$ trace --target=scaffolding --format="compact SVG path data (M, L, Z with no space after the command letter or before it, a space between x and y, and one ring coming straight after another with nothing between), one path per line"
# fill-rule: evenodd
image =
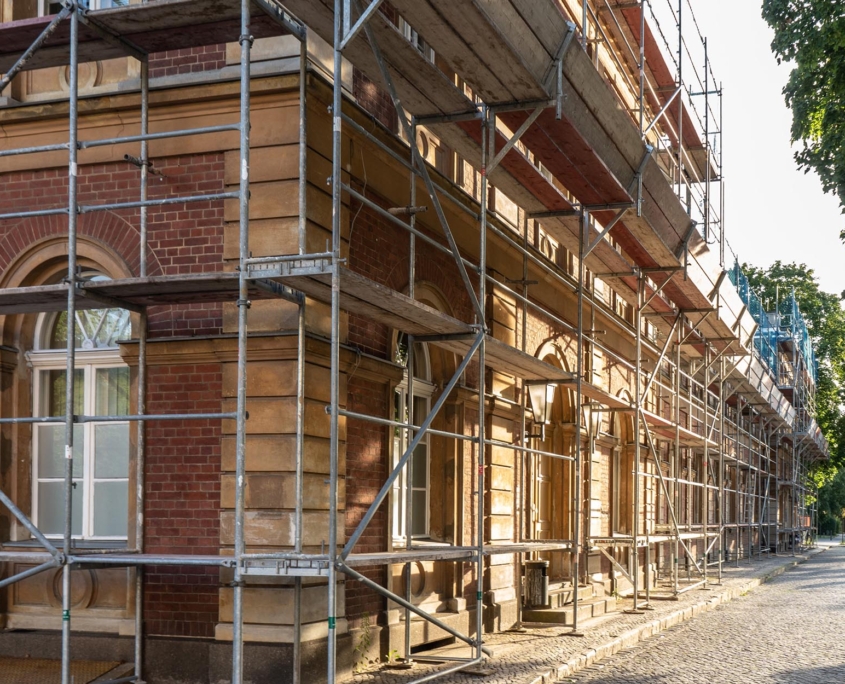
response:
M520 14L510 1L488 7L437 0L393 0L392 6L457 73L450 80L382 13L382 1L336 0L219 0L211 17L202 3L177 0L94 11L67 0L59 14L20 28L0 57L12 55L0 91L22 70L69 64L69 142L0 152L0 156L68 151L68 207L0 214L1 220L58 215L68 219L68 276L63 284L0 290L0 313L68 311L65 416L61 418L0 418L0 423L55 422L65 425L64 531L59 549L3 491L0 500L45 549L43 553L0 552L0 558L26 559L37 567L0 581L1 587L55 567L63 571L62 684L70 684L70 573L72 566L132 566L135 574L135 673L123 681L142 681L144 566L205 564L233 570L232 682L243 682L243 587L250 577L294 577L294 633L300 630L303 578L327 579L328 682L337 680L338 580L348 576L399 606L404 614L404 656L410 659L412 614L469 646L472 653L417 681L422 682L480 664L489 653L483 642L485 564L492 555L510 555L516 567L544 552L568 554L572 589L571 635L579 635L579 586L588 583L587 555L596 552L608 561L636 610L721 579L724 561L795 549L795 534L808 531L803 479L808 460L826 451L811 414L815 363L797 307L774 322L727 287L723 220L721 96L701 33L690 43L682 26L693 17L688 1L546 0ZM145 424L150 421L228 419L236 422L234 555L170 556L143 553L144 520L137 515L132 553L86 554L73 548L71 505L74 426L95 418L74 413L75 310L108 306L135 312L139 344L137 412L129 416L95 417L137 423L136 508L143 512ZM244 496L249 302L281 297L298 305L295 490L302 492L305 407L306 298L331 306L328 541L320 554L304 550L302 497L297 497L293 550L256 554L246 548ZM249 239L251 45L254 39L284 33L300 39L299 245L296 254L252 258ZM147 305L227 300L238 304L237 405L231 413L147 414ZM429 343L456 354L459 362L426 417L392 420L345 409L341 391L341 312L355 312L407 335L408 396L413 396L415 343ZM470 444L474 526L471 543L434 546L413 544L411 488L406 487L405 548L378 553L356 553L356 546L403 473L412 472L415 449L430 434ZM228 41L240 42L240 122L166 133L149 133L149 52ZM223 199L239 201L239 270L186 277L147 275L147 207ZM223 193L149 200L148 141L224 131L239 133L239 189ZM331 243L322 253L306 251L306 83L309 31L332 45ZM405 432L408 443L354 531L341 546L338 526L342 419L367 421ZM140 60L140 134L94 141L78 139L78 64L125 55ZM409 236L409 292L398 293L350 269L345 259L341 216L344 198L351 198ZM77 217L84 212L140 209L140 272L135 278L107 281L80 280L76 260ZM611 423L626 424L631 516L607 537L593 533L590 511L594 443ZM419 561L459 561L473 568L475 589L474 633L463 633L411 601L411 563ZM139 142L139 200L83 206L76 200L78 151L89 147ZM538 540L528 533L524 507L532 457L551 457L565 464L571 497L571 539ZM409 175L408 205L391 212L344 180L343 131L355 131ZM340 78L346 59L390 95L408 152L399 154L350 115ZM447 315L414 299L417 243L449 255L473 313L470 321ZM571 393L573 439L567 454L544 450L528 428L528 388L534 384ZM511 543L491 543L485 528L485 477L494 448L514 454L514 537ZM476 170L479 193L470 198L433 173L417 143L419 129L432 131ZM518 437L509 443L488 434L488 405L495 397L486 370L515 377L521 421ZM527 320L537 316L575 343L575 367L571 372L536 358L527 347ZM474 395L479 417L474 435L431 427L450 394L460 383ZM521 330L514 345L494 337L488 303L497 294L517 303ZM577 301L576 323L529 295L535 273ZM559 265L528 239L530 222L574 255L574 273ZM488 240L519 255L522 270L507 277L488 271ZM522 207L524 223L516 229L491 209L491 185ZM459 245L444 207L468 214L478 229L476 246ZM363 568L403 565L404 596L371 580ZM602 341L597 319L612 321L634 343L628 356ZM628 377L631 393L621 395L601 379L601 363ZM432 207L441 234L435 238L416 224L423 202ZM613 70L626 85L615 94L605 83L598 66ZM668 13L678 34L675 45L660 30L659 15ZM602 282L622 298L618 308L595 296ZM788 524L778 518L782 489L792 498ZM301 643L293 643L293 680L300 681ZM516 577L517 628L522 624L522 582ZM788 463L780 457L784 436L790 446ZM509 75L491 67L507 62ZM475 386L465 385L475 367Z

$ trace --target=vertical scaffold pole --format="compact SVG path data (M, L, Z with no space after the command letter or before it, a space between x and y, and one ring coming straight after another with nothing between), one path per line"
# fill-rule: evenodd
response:
M703 577L704 583L703 588L707 589L708 573L709 525L709 516L710 512L709 499L710 494L708 473L710 455L708 429L708 398L710 358L710 345L705 342L705 353L704 360L705 366L703 392L702 391L704 415L704 449L702 466L703 492L702 496L704 537L703 542Z
M72 515L74 427L75 365L75 344L76 320L75 294L77 271L77 233L78 211L77 201L78 179L78 35L79 18L77 3L72 0L70 19L69 117L68 231L67 318L67 344L65 412L64 523L63 543L64 563L62 569L62 595L61 678L62 684L71 684L70 663L71 599L71 567L66 558L71 554L72 533Z
M483 336L478 351L479 366L478 377L478 413L477 476L476 509L477 513L476 528L476 644L474 657L480 661L483 656L483 631L484 533L485 525L484 512L485 482L484 471L485 467L486 413L486 345ZM487 332L486 317L486 267L488 204L488 190L487 165L495 137L495 123L491 124L490 112L486 105L482 105L482 125L480 208L479 255L479 334L485 336Z
M719 199L720 203L719 216L720 240L720 262L724 269L725 259L725 247L726 243L725 232L725 200L723 155L724 143L724 133L723 129L724 125L723 108L723 87L720 81L718 94L719 100L719 163L718 167L719 171Z
M682 332L679 325L678 338L675 346L674 411L673 419L675 424L675 433L672 462L671 499L669 505L673 507L675 511L680 511L682 497L681 492L682 485L679 480L681 471L680 424L680 407L681 385L680 381L681 369L681 347L680 343ZM678 596L679 590L679 559L681 554L680 541L678 535L679 531L675 529L675 539L671 542L672 564L673 594Z
M304 457L305 372L305 332L306 302L303 296L298 306L297 345L297 399L295 459L295 482L296 500L294 530L294 549L296 553L303 553L302 532L303 503L301 494L303 485ZM299 137L298 224L298 253L303 254L307 251L306 230L307 151L307 77L308 47L307 36L303 36L300 42L299 107L300 132ZM294 621L292 677L293 684L301 684L301 633L302 577L297 575L294 579Z
M588 0L582 0L582 45L584 50L586 51L588 46L587 30L588 12Z
M248 293L249 221L250 69L251 47L253 39L250 33L250 0L241 0L241 28L239 40L241 50L240 73L240 122L239 251L238 338L237 385L235 521L234 549L235 561L233 596L233 665L232 684L241 684L243 676L243 594L242 557L245 551L244 508L246 433L247 345Z
M581 216L581 229L579 233L578 274L577 324L577 357L576 364L575 405L576 411L575 418L574 471L574 504L572 569L573 581L573 621L572 634L578 635L578 607L580 572L582 484L582 385L584 370L584 346L583 339L584 333L583 316L585 280L586 275L584 263L586 242L589 234L589 213L584 209Z
M677 171L678 175L678 197L683 202L682 192L683 188L683 115L684 111L683 104L683 94L680 92L677 98L678 102L678 146L677 161L678 167ZM683 89L683 41L682 16L683 0L678 0L678 14L677 18L678 38L678 87ZM687 214L690 210L689 204L686 202Z
M404 516L405 547L409 552L412 548L413 510L413 482L414 456L412 452L405 468L405 507ZM414 425L416 421L414 405L414 335L407 335L407 357L406 361L407 383L406 391L407 395L406 404L408 415L407 423ZM404 655L405 663L411 663L411 611L406 607L404 611ZM410 605L412 598L411 584L412 576L412 562L406 562L403 568L404 585L404 598ZM409 428L406 432L409 445L416 434ZM397 419L405 422L404 415Z
M332 561L329 566L328 579L328 626L327 684L334 684L336 680L336 645L337 569L335 561L337 557L337 511L339 433L338 429L339 413L340 285L339 274L341 211L342 84L342 56L340 50L343 35L341 19L344 12L350 12L350 0L334 0L334 44L332 117L333 121L332 156L332 269L330 377L330 466L329 489L329 533L328 554Z
M136 425L136 500L135 545L137 553L143 553L144 548L145 462L146 453L145 430L146 421L138 421ZM140 681L143 673L143 596L144 566L139 565L135 570L135 663L134 674ZM146 411L147 341L148 320L146 310L140 314L138 337L139 343L137 381L137 413L142 416ZM149 75L148 62L144 61L140 63L141 96L141 111L140 132L143 137L149 132ZM147 274L147 206L141 206L140 213L139 275L144 278ZM143 203L148 197L148 141L142 140L140 148L140 158L142 163L140 171L140 198Z
M412 546L411 530L413 525L413 492L412 485L414 457L412 453L407 465L405 477L406 486L405 519L406 549L410 550ZM410 334L407 339L408 348L407 365L408 380L407 389L408 423L415 424L414 409L414 338ZM416 212L412 209L410 213L409 222L411 229L409 236L409 296L412 300L415 296L415 287L416 237L414 233ZM406 664L411 662L411 612L406 608L404 612L404 656ZM408 603L412 601L411 584L412 563L407 562L403 570L405 585L405 598ZM416 204L416 175L413 169L413 159L411 159L409 198L409 206L413 208ZM410 145L416 145L416 121L412 120L410 126L411 136ZM414 432L408 430L409 443L414 438ZM397 420L404 421L404 416L400 416Z
M733 470L734 474L733 486L734 490L734 525L735 533L734 537L735 547L735 567L739 567L741 534L740 523L741 516L740 487L740 471L741 453L740 432L742 423L741 420L741 403L742 399L741 395L737 393L736 411L735 418L735 436L734 443L735 453L734 466Z
M705 109L704 113L705 161L705 181L704 204L704 233L705 241L709 243L710 233L711 194L710 171L710 156L711 152L709 127L710 123L709 96L709 75L708 44L706 36L703 41L704 47L704 89ZM720 265L723 269L724 263L720 253Z
M639 58L638 69L639 75L638 112L640 136L642 138L645 127L645 6L646 0L640 0L640 24L639 47ZM642 173L637 174L637 208L636 213L638 217L642 216L642 206L643 186Z
M644 303L644 281L642 275L638 279L636 314L635 312L636 344L635 380L634 384L635 394L634 453L633 494L632 527L633 556L632 571L633 597L633 610L638 611L639 571L639 547L638 543L639 535L640 475L641 458L640 435L643 426L642 415L641 379L642 369L642 311Z
M524 514L527 497L525 490L525 451L519 450L514 453L516 468L516 477L514 498L515 512L515 529L514 538L517 544L522 544L525 532ZM527 351L528 279L528 232L530 219L524 214L523 223L522 286L520 347L523 352ZM516 565L515 569L516 601L517 619L513 631L525 631L522 624L523 608L523 593L522 570L524 555L520 553L515 556ZM523 448L529 448L530 440L526 433L527 385L523 379L521 394L520 433Z
M720 358L719 385L720 434L719 439L718 468L719 468L717 484L719 489L719 548L718 571L718 582L722 582L724 556L726 542L725 538L726 530L725 522L724 479L724 450L725 428L726 399L725 394L725 360L724 355Z
M640 0L640 23L639 48L639 61L638 65L639 79L639 90L638 99L639 113L639 128L641 138L645 127L645 113L644 109L645 101L645 6L646 0ZM638 217L642 208L638 206Z

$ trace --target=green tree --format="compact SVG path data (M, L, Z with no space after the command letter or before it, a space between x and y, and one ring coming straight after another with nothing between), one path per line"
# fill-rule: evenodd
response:
M833 479L820 489L818 504L818 526L820 534L833 534L841 532L842 513L845 508L845 469L840 469Z
M779 63L789 62L795 65L783 91L787 104L793 111L792 142L801 142L801 147L794 155L799 167L807 171L813 170L819 175L825 192L837 193L845 213L845 4L839 0L763 0L762 15L775 32L771 47ZM845 240L845 230L839 235Z
M820 290L813 270L802 264L784 264L777 260L772 266L762 269L746 264L742 266L751 286L761 298L766 309L774 311L778 302L793 292L806 322L809 333L813 340L818 366L818 376L816 390L816 420L829 444L831 458L829 462L817 466L814 475L818 485L831 479L838 468L845 466L845 412L842 407L845 403L845 312L840 303L840 297Z

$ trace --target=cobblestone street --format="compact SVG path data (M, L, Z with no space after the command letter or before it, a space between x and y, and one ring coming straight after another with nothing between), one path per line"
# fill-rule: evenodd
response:
M810 551L803 557L784 556L741 563L739 567L726 566L722 585L682 594L677 601L654 601L654 610L638 615L617 613L584 625L584 638L563 638L564 627L531 629L526 634L500 633L484 637L495 656L483 664L486 676L460 671L436 680L448 684L480 682L487 684L549 684L555 682L574 682L578 684L703 683L743 684L765 682L800 684L842 683L845 679L845 650L842 646L842 631L845 624L845 547L833 546L826 551ZM446 660L438 665L418 662L411 671L378 669L360 673L353 679L358 684L403 684L448 667ZM469 649L454 647L442 655L466 656ZM626 602L620 602L620 610L628 607Z
M841 642L845 619L845 548L833 547L827 552L787 572L748 594L590 667L564 681L582 684L692 683L717 682L751 684L766 682L780 682L790 684L831 684L845 681L845 648Z

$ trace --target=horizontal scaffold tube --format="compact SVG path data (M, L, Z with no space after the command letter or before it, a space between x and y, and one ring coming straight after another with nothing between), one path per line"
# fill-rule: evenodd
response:
M419 431L421 427L375 416L339 409L338 414L349 418L371 422L392 427L397 427L410 430ZM470 435L438 430L430 427L427 432L434 435L474 442L478 442L478 438Z

